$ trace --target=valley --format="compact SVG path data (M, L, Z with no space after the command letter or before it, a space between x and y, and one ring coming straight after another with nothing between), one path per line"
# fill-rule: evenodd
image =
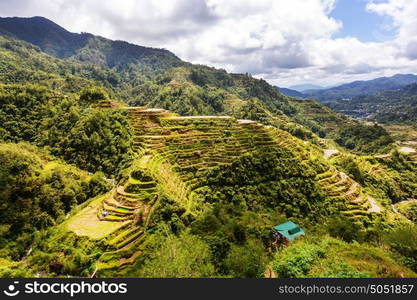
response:
M335 101L332 105L285 95L265 80L183 61L167 50L143 47L88 34L75 34L44 18L2 18L0 22L0 277L184 277L257 278L266 276L291 277L417 277L416 213L417 185L417 136L412 111L404 119L393 117L396 107L366 122L337 113L345 101ZM404 107L412 106L414 85L407 86L400 90L382 93L377 80L371 95L364 96L371 104L376 97L384 97L388 104L396 95ZM284 245L276 244L272 228L289 221L299 224L306 234ZM412 78L396 77L400 85ZM365 83L360 83L360 91L366 90ZM353 102L363 96L352 95ZM356 93L356 85L349 92Z

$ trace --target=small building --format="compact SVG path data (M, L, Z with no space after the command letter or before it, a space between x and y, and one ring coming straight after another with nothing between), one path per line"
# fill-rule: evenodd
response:
M274 230L273 235L275 240L274 242L279 245L282 244L286 245L298 237L305 234L304 230L299 226L291 221L287 221L287 222L281 224L274 227Z

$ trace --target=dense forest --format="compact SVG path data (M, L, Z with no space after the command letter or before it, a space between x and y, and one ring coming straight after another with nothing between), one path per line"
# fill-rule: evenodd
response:
M416 219L417 177L417 158L414 152L400 151L399 142L383 127L341 115L313 100L302 100L283 95L273 86L248 74L231 74L223 70L183 62L168 50L148 48L86 34L74 34L43 18L0 18L0 277L62 277L66 276L169 277L417 277ZM304 227L306 234L285 247L273 243L272 227L289 220ZM400 105L413 107L415 84L401 90L361 97L371 103L376 96ZM403 119L388 115L399 110L393 108L391 112L379 110L375 118L378 122ZM408 114L405 123L414 119Z

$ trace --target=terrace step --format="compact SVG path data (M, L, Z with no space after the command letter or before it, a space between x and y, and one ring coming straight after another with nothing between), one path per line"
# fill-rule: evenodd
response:
M142 230L138 230L138 231L129 236L125 239L116 244L116 248L119 249L121 249L136 241L137 239L143 235L143 231Z
M118 201L115 199L111 197L108 198L103 201L106 203L106 204L115 208L120 208L132 211L133 211L136 209L133 207L123 205Z
M119 207L116 207L108 205L104 200L102 203L102 211L104 211L110 216L121 216L119 217L129 216L134 214L134 211L132 210L127 209Z
M131 227L123 231L107 243L113 246L117 249L118 249L122 248L119 246L124 243L127 240L131 241L130 240L131 237L136 235L139 231L142 233L143 228L136 226L131 226Z
M129 220L130 220L134 217L130 216L118 216L112 215L102 216L101 211L99 211L99 218L101 221L118 222L123 222Z

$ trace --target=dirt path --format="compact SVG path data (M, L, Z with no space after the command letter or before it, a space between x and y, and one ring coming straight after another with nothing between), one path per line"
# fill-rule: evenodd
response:
M380 206L379 206L374 198L370 196L367 197L367 198L370 204L371 204L371 208L368 209L368 212L374 213L378 213L382 210Z
M343 181L348 179L348 175L347 174L343 172L339 172L340 177L342 181Z
M404 204L412 202L417 202L417 199L411 199L403 201L396 203L394 206L394 204L391 205L392 209L393 209L394 213L398 214L400 216L404 217L407 221L412 222L412 221L408 219L405 215L400 212L399 212L395 205L399 205L397 204Z
M399 212L395 206L395 205L392 204L391 206L394 212L395 213L404 218L408 221L411 222L406 216Z
M348 196L352 194L357 191L357 190L359 186L359 184L355 182L355 183L352 184L349 189L346 193L346 196Z
M406 153L416 153L416 150L410 147L402 147L398 149L399 152Z
M396 203L397 204L405 204L413 202L417 202L417 199L408 198L410 199Z
M339 153L339 150L335 149L327 149L325 150L324 151L324 156L325 158L329 158L333 155Z

